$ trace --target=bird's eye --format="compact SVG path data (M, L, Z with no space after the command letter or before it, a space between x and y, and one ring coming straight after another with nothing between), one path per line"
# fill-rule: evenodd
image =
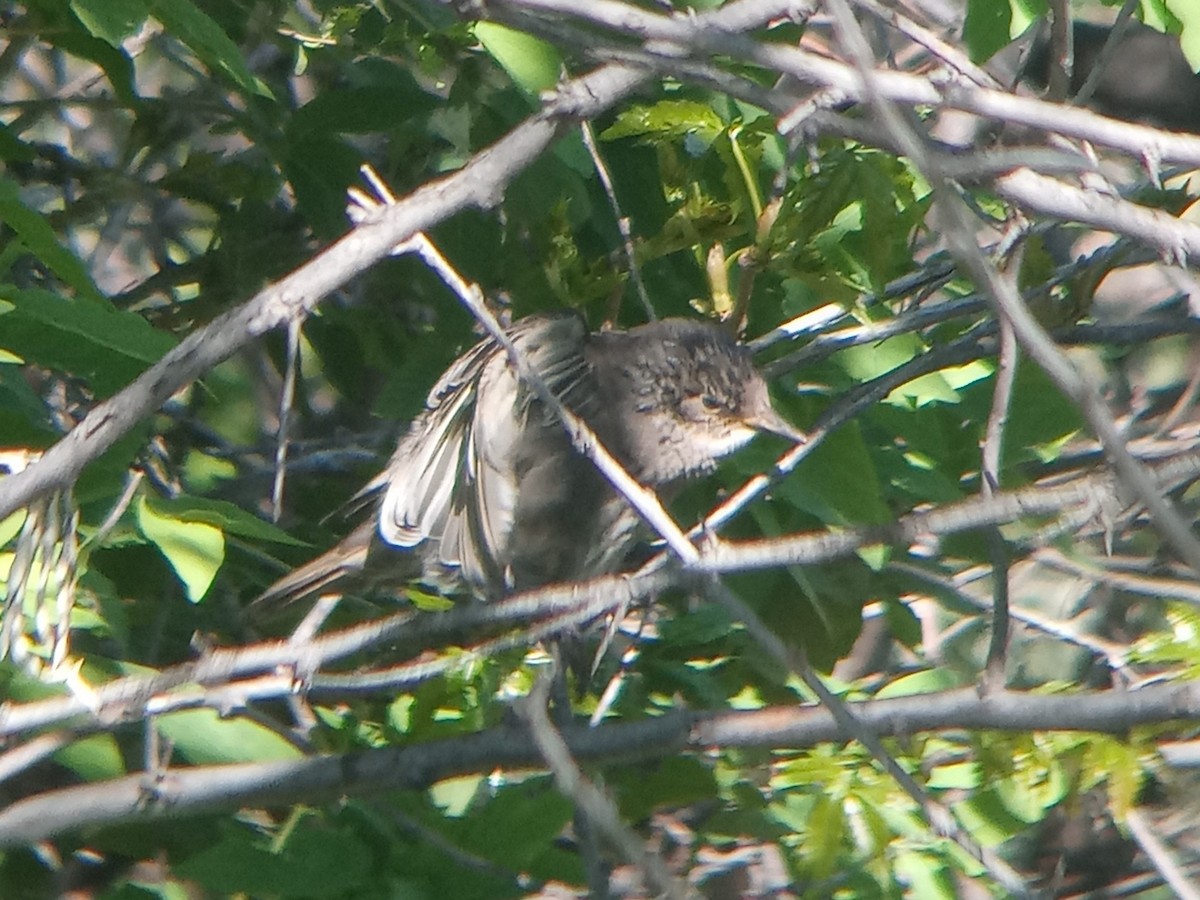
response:
M703 394L700 398L702 405L707 412L715 412L721 409L722 405L719 399L715 396L711 394Z

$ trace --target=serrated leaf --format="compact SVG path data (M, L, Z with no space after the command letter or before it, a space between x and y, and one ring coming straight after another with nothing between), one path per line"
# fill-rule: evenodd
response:
M224 536L221 530L206 523L176 518L155 508L155 504L142 497L137 504L136 510L138 525L144 536L160 550L184 585L188 600L198 602L208 590L224 558Z
M710 106L696 101L667 100L650 105L637 105L620 113L613 125L603 131L600 138L607 140L653 135L673 139L688 137L698 138L705 147L713 142L725 129L725 123Z
M4 347L29 362L86 379L99 395L107 396L122 387L159 359L176 344L172 337L155 329L137 314L117 310L105 301L80 297L72 299L41 289L20 289L0 284L0 297L14 304L15 309L5 317L0 339Z
M100 298L100 292L92 280L84 265L75 254L61 244L53 229L42 215L24 204L19 195L17 185L9 179L0 178L0 221L12 229L25 247L67 284L79 294L91 298Z
M474 32L476 37L488 52L504 69L518 86L528 93L536 96L543 91L551 89L558 83L563 65L561 56L555 48L538 38L493 22L482 22L475 23Z
M931 770L925 784L926 788L933 790L972 790L978 787L982 782L981 766L979 761L962 761L935 766Z

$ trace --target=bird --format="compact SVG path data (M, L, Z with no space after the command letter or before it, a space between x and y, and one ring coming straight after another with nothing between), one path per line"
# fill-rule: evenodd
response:
M1093 75L1097 65L1103 65L1086 104L1106 116L1178 131L1200 133L1200 78L1183 52L1180 36L1162 32L1137 22L1127 22L1111 49L1107 47L1114 28L1075 19L1072 23L1072 53L1070 93L1073 97ZM1026 78L1036 86L1045 87L1049 84L1052 50L1050 36L1043 30L1034 40L1024 69Z
M638 514L574 444L557 415L515 371L504 348L491 337L481 340L454 361L436 383L385 467L351 501L372 506L373 514L332 549L277 580L255 602L266 606L327 593L393 593L414 579L448 596L467 595L487 601L534 588L616 572L640 536ZM587 424L607 450L640 484L664 493L715 468L717 462L765 431L801 443L806 437L777 412L747 349L716 324L679 318L657 320L625 330L590 331L579 312L564 310L523 317L506 330L513 347L559 401Z

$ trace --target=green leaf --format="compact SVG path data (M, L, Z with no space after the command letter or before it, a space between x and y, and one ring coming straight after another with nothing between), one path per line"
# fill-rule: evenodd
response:
M1001 48L1009 43L1011 38L1010 31L1012 11L1007 0L969 0L964 26L963 36L972 60L978 64L987 60Z
M474 31L476 37L487 51L504 69L518 86L528 93L535 96L554 87L558 83L563 67L562 57L555 48L541 40L528 34L495 23L482 21L475 24Z
M520 869L540 855L571 819L572 804L554 788L548 778L535 778L518 785L507 787L480 809L472 809L469 817L464 818L465 828L461 839L463 846L489 858Z
M7 178L0 178L0 221L10 227L29 251L80 295L98 299L101 295L83 264L76 255L60 243L54 231L42 215L24 204L20 198L16 184Z
M1193 71L1200 72L1200 5L1193 0L1167 0L1166 5L1171 12L1180 22L1182 27L1180 33L1181 48Z
M130 58L123 49L91 34L83 23L71 13L67 5L59 0L51 5L53 24L47 24L53 33L52 43L56 51L92 61L106 74L116 97L122 104L133 105L138 99L134 89L134 68Z
M807 473L790 478L776 489L780 497L789 500L795 507L808 511L825 523L841 525L877 524L890 520L891 513L883 499L883 492L873 460L857 423L852 423L829 436L823 444L816 448L805 464Z
M1140 15L1143 23L1161 32L1170 33L1177 31L1181 25L1175 13L1173 4L1176 0L1141 0L1140 7Z
M183 583L188 599L197 603L207 591L224 559L224 535L221 530L206 523L173 517L143 496L136 507L138 525L144 536L158 547Z
M4 444L11 446L43 446L49 443L57 434L48 421L47 410L17 366L0 363L0 435L4 435ZM0 356L4 356L4 351L0 351Z
M672 139L697 136L706 148L725 130L725 123L709 105L694 101L665 100L651 105L638 105L620 113L613 125L603 131L600 138L610 141L628 137L655 136Z
M1047 0L1011 0L1012 14L1012 21L1010 25L1010 34L1014 36L1025 33L1035 20L1045 17L1048 13L1048 5Z
M706 604L684 615L666 619L659 623L660 637L664 644L676 647L692 647L709 643L728 636L734 627L726 610L715 604Z
M152 0L151 12L171 35L189 47L210 70L224 74L245 92L272 99L270 89L260 80L254 77L246 67L242 52L216 22L189 0Z
M435 100L412 80L410 84L374 85L322 93L297 111L288 126L289 134L295 136L310 132L364 133L388 130L436 107Z
M429 795L433 803L442 808L447 816L456 818L463 815L477 795L486 780L485 775L469 774L439 781L430 788Z
M322 235L332 238L346 231L348 224L345 213L345 186L356 181L362 154L342 141L325 133L307 133L288 142L283 163L284 173L294 189L301 210L313 229Z
M149 14L149 6L147 0L71 0L71 10L90 34L119 49L123 40L138 31Z
M350 830L313 827L307 822L292 835L279 853L258 845L258 839L248 831L229 829L224 840L199 852L175 866L175 875L196 882L216 895L292 897L340 897L373 895L369 883L371 852Z
M192 709L162 715L155 719L156 726L172 741L174 749L190 762L200 765L214 765L237 762L261 762L294 759L302 756L300 751L274 731L244 718L224 718L212 709Z
M20 289L0 284L0 298L11 302L16 308L4 317L4 327L0 334L0 345L28 362L72 374L87 380L98 394L107 396L119 389L159 359L176 344L172 337L155 329L137 314L116 310L106 301L81 297L70 299L43 289Z
M1001 796L995 788L987 788L974 794L970 799L954 805L954 810L956 815L973 838L985 847L997 846L1025 829L1029 823L1015 815L1009 807L1001 800Z
M176 518L215 526L223 532L251 539L304 547L312 546L306 542L295 538L273 524L263 520L228 501L190 496L185 495L171 500L170 512Z
M405 595L415 608L422 612L444 612L454 607L454 601L448 598L422 591L411 587L405 590Z
M951 870L947 867L945 859L931 853L906 849L902 849L896 854L895 865L896 873L903 878L907 888L906 896L920 897L929 900L954 900L959 894Z
M33 149L25 142L19 139L14 132L5 125L0 122L0 159L12 162L30 162L35 156ZM4 269L0 269L1 275Z
M716 796L717 789L711 768L692 756L675 756L653 763L647 763L634 767L626 767L612 772L612 784L620 799L622 815L629 821L641 821L651 814L655 808L669 807L682 808Z
M120 749L113 735L100 734L76 741L54 755L55 761L69 769L85 781L96 781L125 774L125 767Z
M946 368L911 380L897 388L888 396L887 401L906 408L920 407L930 403L959 403L961 389L987 377L992 373L992 367L983 362L972 362L963 366ZM855 381L870 381L929 351L927 345L914 335L902 335L873 345L849 348L840 355L843 366Z
M0 521L0 547L7 545L20 531L26 516L26 509L19 509Z

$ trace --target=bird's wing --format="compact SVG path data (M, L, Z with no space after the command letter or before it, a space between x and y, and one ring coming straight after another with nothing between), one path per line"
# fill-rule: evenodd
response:
M285 599L296 599L330 588L341 586L349 580L368 581L368 562L377 546L376 533L389 545L410 549L443 532L448 518L464 448L470 434L477 382L494 344L483 340L457 359L441 377L426 399L426 409L417 418L382 472L355 494L347 505L351 510L379 503L379 520L364 522L332 549L274 582L254 603L265 610Z
M441 377L428 396L425 410L419 415L382 472L359 492L359 497L383 493L379 512L379 534L386 543L403 548L415 547L443 530L461 470L471 431L471 420L480 376L495 348L494 342L489 339L478 343L454 362Z
M435 386L427 411L420 417L377 482L385 491L380 510L379 527L382 540L399 547L414 547L431 541L433 572L427 564L427 576L448 573L451 581L463 580L491 595L509 587L506 569L510 553L522 447L530 427L544 427L547 421L539 403L533 416L533 392L522 385L499 345L487 339L460 358ZM582 352L587 339L586 325L578 314L568 312L522 319L507 332L516 347L554 394L574 408L586 406L589 367Z

